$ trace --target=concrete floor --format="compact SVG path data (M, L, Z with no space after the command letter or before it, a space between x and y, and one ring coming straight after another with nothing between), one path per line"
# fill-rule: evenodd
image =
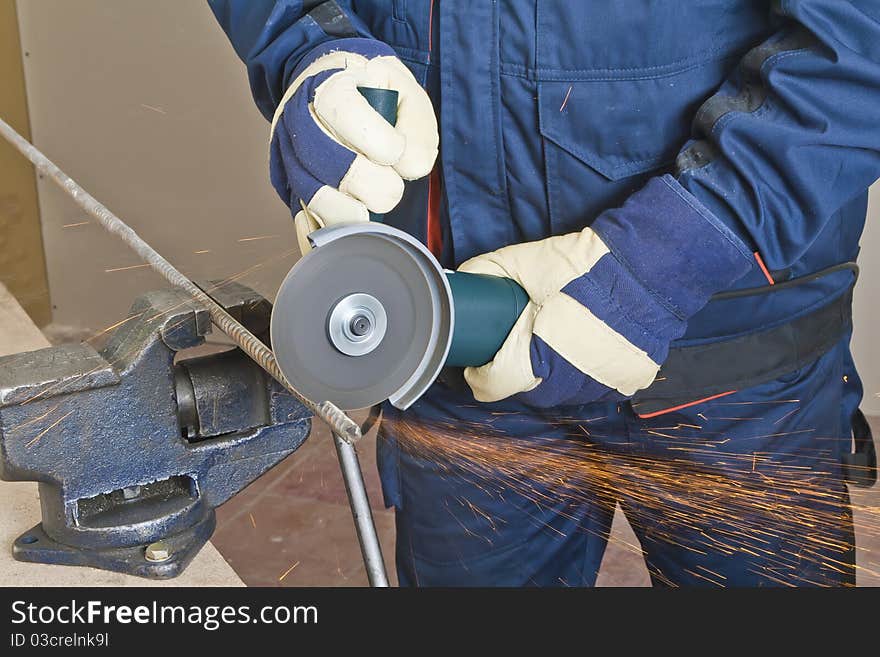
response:
M247 585L256 586L366 586L367 582L333 445L323 425L316 423L314 433L300 450L218 510L218 527L212 541ZM622 513L618 512L597 582L598 586L651 586L647 571L637 547L638 542ZM876 527L877 509L880 505L879 485L869 490L852 489L855 506L873 508L871 523L862 522L857 536L860 586L880 586L880 527ZM393 511L384 509L375 461L375 436L371 433L358 448L389 572L396 584L393 565L394 531ZM873 420L875 436L880 436L880 417Z

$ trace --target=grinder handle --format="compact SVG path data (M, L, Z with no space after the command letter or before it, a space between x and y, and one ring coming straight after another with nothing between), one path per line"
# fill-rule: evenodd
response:
M398 92L394 90L366 87L358 87L358 91L364 96L372 108L378 112L382 117L392 125L396 125L397 118ZM370 220L376 222L383 222L383 214L370 212Z
M447 278L451 288L455 315L452 341L445 365L453 367L481 366L492 360L504 342L530 300L527 292L516 282L510 278L472 273L447 271Z

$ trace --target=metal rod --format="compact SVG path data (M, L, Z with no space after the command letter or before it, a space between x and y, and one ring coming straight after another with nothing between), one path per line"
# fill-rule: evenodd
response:
M95 218L106 231L118 237L168 282L192 296L206 308L214 324L227 335L251 358L332 429L342 471L348 492L362 553L370 582L377 582L376 586L387 586L387 579L360 467L354 445L361 437L360 427L344 412L329 401L315 402L304 396L291 385L281 371L272 351L200 288L186 277L147 243L129 226L91 195L7 123L0 118L0 134L42 173L48 176L66 192L82 209Z
M375 587L388 587L389 584L380 545L355 446L334 433L333 437L344 480L349 501L357 532L370 586Z

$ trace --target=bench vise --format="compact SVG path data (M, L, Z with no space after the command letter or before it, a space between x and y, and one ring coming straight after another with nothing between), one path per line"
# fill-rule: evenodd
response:
M99 352L87 343L58 346L0 358L0 479L39 482L42 522L16 539L12 549L15 558L22 561L89 566L151 578L169 578L179 575L210 537L215 527L215 509L298 448L310 432L310 413L238 348L196 357L190 350L203 346L212 327L207 311L184 293L169 290L148 293L136 301L128 318L120 324ZM254 334L266 339L272 306L256 292L236 283L225 283L212 293L215 299Z

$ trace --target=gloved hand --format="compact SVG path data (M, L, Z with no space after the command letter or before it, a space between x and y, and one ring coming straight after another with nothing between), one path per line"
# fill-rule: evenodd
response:
M369 220L368 211L383 213L393 209L401 199L405 180L418 179L430 173L438 152L439 138L436 119L429 97L391 48L382 42L361 38L348 38L331 41L316 48L305 57L291 76L293 80L277 108L273 122L270 150L270 173L273 186L295 215L298 239L304 254L310 247L307 234L325 225ZM357 89L362 86L397 90L399 97L396 127L390 124L372 108ZM307 205L308 213L301 211L300 200Z
M620 208L603 212L590 227L579 232L506 247L465 261L458 270L513 278L526 290L531 300L493 360L484 366L465 369L465 377L477 400L491 403L521 392L524 402L543 407L625 398L650 385L668 354L670 342L684 334L687 319L705 305L712 294L729 286L755 265L750 252L740 240L670 176L653 179Z

